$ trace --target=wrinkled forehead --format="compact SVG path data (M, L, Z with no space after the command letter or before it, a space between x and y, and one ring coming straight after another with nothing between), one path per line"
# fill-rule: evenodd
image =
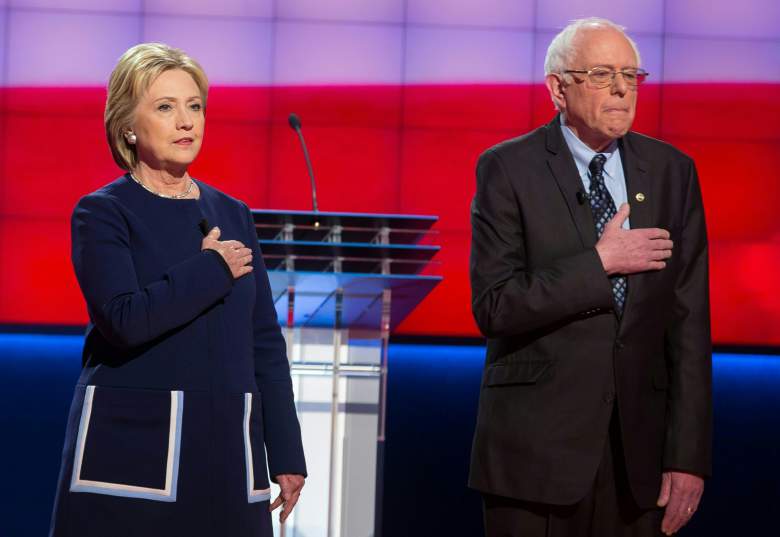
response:
M635 52L628 39L620 32L611 28L586 28L579 31L573 40L573 51L569 63L575 68L588 68L599 65L612 67L617 69L631 67L638 67L638 61Z

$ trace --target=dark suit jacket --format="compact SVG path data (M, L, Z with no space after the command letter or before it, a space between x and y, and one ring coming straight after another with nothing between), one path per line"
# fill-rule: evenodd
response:
M631 209L631 228L659 227L669 230L675 247L665 269L628 276L628 295L622 321L614 313L611 286L595 248L597 237L589 205L576 199L583 186L557 117L548 125L489 149L480 157L477 169L477 190L472 205L472 247L470 268L473 314L488 343L469 478L470 487L488 493L550 504L571 504L581 499L590 487L600 462L614 404L618 410L629 481L636 501L643 507L654 506L659 490L662 469L674 469L708 476L711 470L711 349L708 288L708 257L704 214L694 161L668 144L630 131L619 143ZM641 191L645 201L635 200Z

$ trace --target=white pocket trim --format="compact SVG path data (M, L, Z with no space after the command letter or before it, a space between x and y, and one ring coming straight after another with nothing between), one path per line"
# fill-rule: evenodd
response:
M183 404L183 391L171 391L171 404L165 484L165 488L161 489L118 483L87 480L81 479L81 472L87 435L89 429L95 386L90 384L86 389L77 439L70 490L72 492L85 492L126 497L147 499L168 502L176 502L181 437L181 431Z
M244 415L243 426L246 468L246 478L248 502L251 503L266 501L270 500L271 495L271 491L270 487L265 489L254 489L254 474L253 459L250 432L250 422L252 407L252 393L244 393Z

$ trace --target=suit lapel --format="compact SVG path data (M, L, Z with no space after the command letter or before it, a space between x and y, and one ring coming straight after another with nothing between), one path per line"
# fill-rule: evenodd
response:
M636 229L653 227L652 208L655 201L651 183L648 173L648 165L635 150L632 141L632 133L628 134L619 140L619 147L626 183L628 203L631 209L629 218L631 229ZM632 305L641 294L644 279L641 274L628 275L628 291L621 326L627 326L626 319L630 317L633 313Z
M655 200L651 190L652 186L647 176L648 165L635 151L631 143L631 133L619 140L619 147L626 183L628 200L631 210L629 218L632 229L652 227L652 207Z
M563 137L560 124L560 115L556 116L547 126L546 147L549 153L547 161L549 169L554 177L568 207L571 216L578 232L584 248L591 248L596 244L597 240L594 222L588 204L578 202L577 192L584 192L583 184L573 158Z

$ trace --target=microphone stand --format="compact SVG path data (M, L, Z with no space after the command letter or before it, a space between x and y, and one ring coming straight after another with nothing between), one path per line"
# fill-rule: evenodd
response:
M290 126L297 134L301 145L310 178L312 195L313 212L318 213L319 212L318 207L316 185L312 164L302 132L300 119L296 114L291 113L288 118L288 122ZM319 221L315 219L314 227L319 228Z

